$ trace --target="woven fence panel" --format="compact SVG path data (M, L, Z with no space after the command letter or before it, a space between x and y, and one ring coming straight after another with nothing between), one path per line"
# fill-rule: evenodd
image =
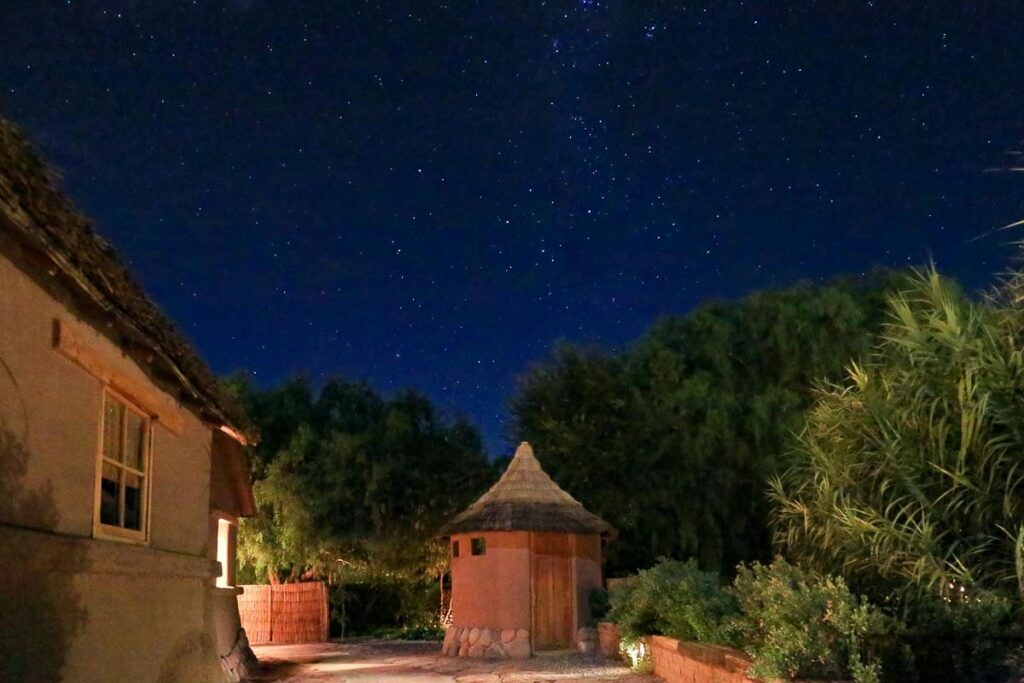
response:
M242 587L244 592L237 597L240 619L250 643L271 643L272 612L271 607L271 585L246 585Z
M328 599L326 585L322 582L272 585L243 585L244 592L239 598L239 608L242 625L251 643L270 643L279 644L288 643L325 642L328 637Z

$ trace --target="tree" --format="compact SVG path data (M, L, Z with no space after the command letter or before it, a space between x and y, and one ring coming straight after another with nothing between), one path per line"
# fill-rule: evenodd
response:
M777 543L797 560L819 568L840 572L882 597L889 593L942 595L954 601L991 592L1014 595L1024 593L1024 431L1024 317L1012 301L973 302L932 269L919 274L909 288L889 297L889 319L882 341L863 364L851 364L846 381L822 385L797 446L793 466L773 483Z
M610 547L609 570L614 573L650 566L657 557L696 558L702 568L728 571L740 561L771 558L766 479L777 471L813 397L812 386L817 379L839 377L849 359L867 352L881 324L885 291L897 278L889 272L859 280L838 280L824 286L800 285L785 290L755 294L738 301L713 303L684 316L665 317L638 341L618 354L560 344L550 359L526 373L511 404L516 437L531 440L549 473L567 490L619 529L620 539Z
M314 577L335 579L346 573L379 570L424 578L436 575L444 561L431 543L433 534L447 518L468 504L493 478L477 432L465 422L443 420L425 397L411 390L385 400L364 383L329 380L316 397L306 381L298 378L269 391L257 391L239 379L231 383L260 430L261 439L253 454L259 516L242 523L238 549L243 571L275 581Z

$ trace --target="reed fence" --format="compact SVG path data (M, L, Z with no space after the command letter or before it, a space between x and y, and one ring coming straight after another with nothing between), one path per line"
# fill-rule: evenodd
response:
M242 626L252 644L270 644L324 642L328 639L329 627L328 590L324 582L270 585L243 585L244 592L237 598Z

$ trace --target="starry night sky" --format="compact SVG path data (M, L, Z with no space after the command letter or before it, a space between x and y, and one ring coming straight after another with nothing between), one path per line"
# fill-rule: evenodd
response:
M120 251L151 294L182 327L217 373L248 368L263 387L294 374L366 378L385 392L412 385L482 428L492 454L504 451L505 404L519 375L561 338L616 347L638 336L659 314L685 312L705 300L885 265L920 264L930 258L974 289L1008 266L1010 234L992 229L1024 216L1024 177L985 170L1005 165L1024 133L1024 6L1008 2L635 2L604 0L491 2L187 1L0 0L0 113L20 123L65 177L65 189Z

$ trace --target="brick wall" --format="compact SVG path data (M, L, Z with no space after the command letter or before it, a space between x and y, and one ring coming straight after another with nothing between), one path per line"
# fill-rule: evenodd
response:
M598 652L606 658L618 660L622 659L622 655L619 649L620 639L618 627L615 623L609 622L600 622L597 627L598 635Z
M743 652L727 647L693 642L683 642L663 636L650 636L645 639L654 669L654 674L666 683L752 683L746 674L750 661ZM601 655L615 659L621 659L618 628L613 622L601 622L598 626L598 649Z
M728 647L694 642L684 642L661 636L652 636L647 639L655 674L667 683L750 683L751 679L745 674L751 662L743 653Z

